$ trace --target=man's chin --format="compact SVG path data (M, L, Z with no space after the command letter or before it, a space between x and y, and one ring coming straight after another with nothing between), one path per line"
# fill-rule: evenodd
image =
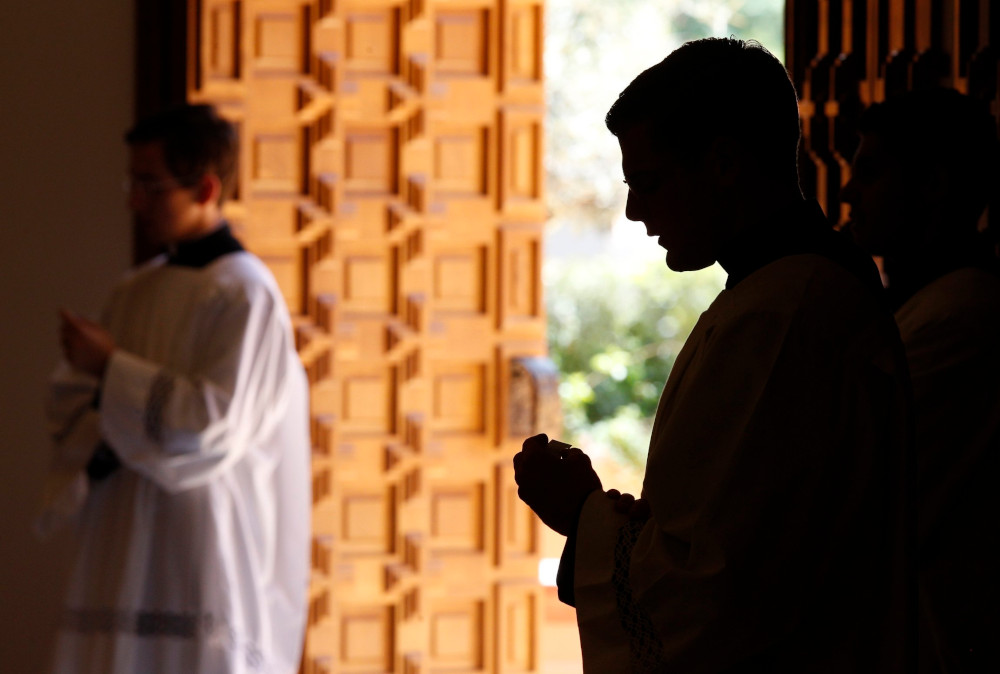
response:
M669 269L676 272L681 272L696 271L711 266L715 261L714 259L710 260L686 258L667 251L666 258L666 264Z

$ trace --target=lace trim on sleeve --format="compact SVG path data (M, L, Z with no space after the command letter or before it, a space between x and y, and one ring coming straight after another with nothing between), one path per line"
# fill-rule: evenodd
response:
M632 551L646 521L629 521L619 529L614 553L615 565L612 580L620 622L623 628L629 636L629 647L632 672L638 673L653 672L661 665L663 657L663 647L649 614L634 599L629 581L629 570Z

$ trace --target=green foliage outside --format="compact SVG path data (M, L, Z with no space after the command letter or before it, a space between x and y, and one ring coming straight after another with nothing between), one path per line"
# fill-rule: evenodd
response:
M652 240L642 242L641 253L624 257L578 256L548 244L545 283L550 356L560 370L566 439L593 453L608 452L640 472L644 466L652 420L663 384L681 347L699 316L721 289L726 274L717 266L698 272L679 274L666 269L662 252ZM712 35L758 40L782 60L783 0L547 0L545 63L548 95L546 172L550 215L549 232L610 232L616 227L643 228L640 223L622 223L626 188L621 182L620 157L616 140L604 129L603 116L620 91L637 75L686 41Z
M605 448L636 468L644 467L651 426L661 390L681 348L699 316L721 289L726 274L716 265L700 272L680 274L667 270L662 258L633 265L588 265L573 261L554 261L546 265L549 353L562 374L560 395L563 405L566 440L590 449Z

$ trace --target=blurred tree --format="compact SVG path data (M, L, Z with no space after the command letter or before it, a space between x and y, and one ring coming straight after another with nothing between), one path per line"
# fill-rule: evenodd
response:
M662 387L682 345L700 315L721 289L725 275L717 265L698 272L679 274L667 270L661 258L637 263L595 266L571 260L554 260L546 265L548 332L551 356L562 374L560 394L563 404L566 438L571 442L588 447L594 443L610 449L636 467L644 466L651 425Z

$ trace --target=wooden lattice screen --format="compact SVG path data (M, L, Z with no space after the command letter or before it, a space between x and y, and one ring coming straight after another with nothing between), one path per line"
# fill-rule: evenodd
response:
M239 194L226 213L244 242L273 269L295 318L298 346L311 382L314 456L313 573L303 672L537 672L540 589L537 583L538 523L516 497L510 459L552 394L551 371L537 366L545 351L540 271L543 188L542 0L191 0L188 9L187 99L215 103L241 130Z
M1000 5L989 0L789 0L786 4L786 62L800 96L804 143L799 157L803 188L809 196L815 196L834 223L846 220L846 209L839 199L840 188L849 178L850 162L857 145L857 118L864 107L894 93L936 85L949 86L989 103L995 116L1000 110L996 43L1000 33Z

